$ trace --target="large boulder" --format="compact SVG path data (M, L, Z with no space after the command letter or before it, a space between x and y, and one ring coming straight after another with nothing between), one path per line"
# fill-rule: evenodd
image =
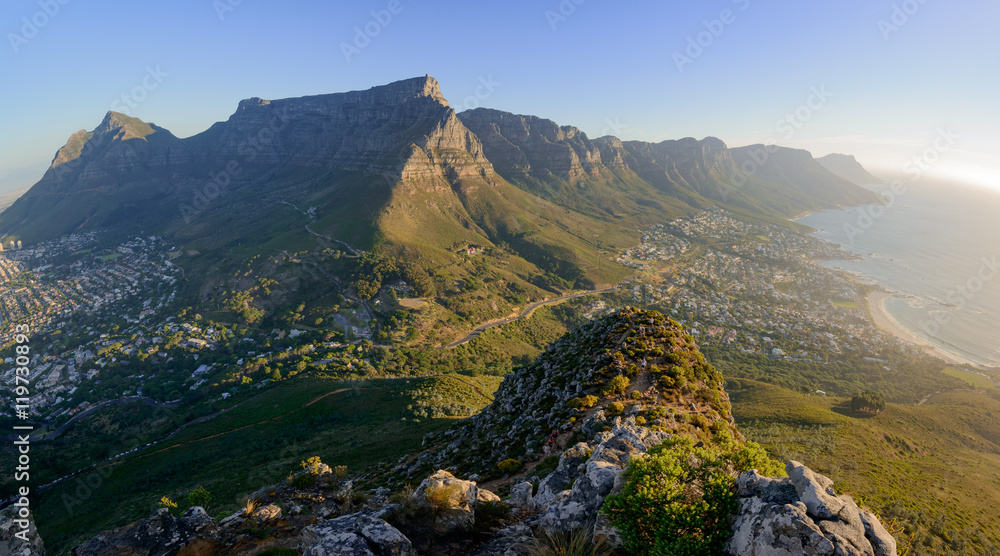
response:
M534 503L543 506L570 487L583 470L583 465L587 459L591 447L583 441L565 450L560 456L557 468L542 480L538 487L538 491L534 498Z
M532 495L533 487L530 482L524 481L511 487L508 499L508 505L517 508L535 509L536 503Z
M387 522L382 519L363 513L355 513L306 527L301 534L304 546L303 555L308 556L417 556L408 538Z
M582 471L575 479L570 489L557 494L546 502L541 513L532 521L551 533L581 528L594 523L605 498L621 481L622 474L630 458L645 454L649 448L663 442L669 434L637 426L633 417L623 418L617 417L611 431L598 433L594 440L595 446L583 466Z
M435 524L444 532L468 529L474 524L474 512L479 496L479 489L475 482L458 479L448 472L443 470L439 470L423 480L412 496L416 503L429 507L434 513Z
M103 532L73 549L76 556L171 556L183 551L187 554L197 555L204 554L213 554L218 546L217 527L213 520L201 507L196 506L189 509L179 518L175 518L166 508L162 508L148 518L114 530Z
M737 490L740 500L740 509L733 526L734 535L726 546L726 554L744 556L836 555L841 556L896 556L896 542L873 514L862 510L849 498L837 496L833 489L831 479L814 472L800 463L793 461L785 466L789 479L762 477L753 470L738 477Z
M27 518L20 518L20 508L12 505L0 511L0 556L44 556L45 552L43 542L36 529L32 513L28 512ZM26 541L21 537L27 537Z

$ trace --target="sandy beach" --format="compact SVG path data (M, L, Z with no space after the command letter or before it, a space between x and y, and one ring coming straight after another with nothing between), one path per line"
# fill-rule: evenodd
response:
M885 332L903 340L924 348L932 354L950 363L957 364L976 364L947 351L915 334L901 324L887 311L885 303L888 298L893 297L892 294L880 291L874 291L867 296L866 301L869 312L876 326Z

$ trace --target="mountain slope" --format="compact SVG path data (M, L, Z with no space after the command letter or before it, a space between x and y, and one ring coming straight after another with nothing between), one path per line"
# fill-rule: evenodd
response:
M868 172L852 155L832 153L816 159L817 162L832 173L842 178L858 185L878 184L884 181Z
M605 137L593 141L575 128L535 117L482 109L455 114L434 79L427 75L361 91L278 100L242 100L232 117L184 140L153 124L110 111L97 129L73 133L41 180L0 215L0 240L22 240L28 245L75 231L103 230L110 238L155 233L181 245L185 255L176 260L204 299L212 291L247 287L228 278L237 262L275 253L371 250L399 269L369 282L377 290L382 278L400 277L422 285L419 295L464 288L470 278L488 278L537 298L552 292L618 282L629 273L600 252L635 245L637 229L720 203L745 215L777 221L806 210L875 201L870 193L827 172L804 151L780 150L742 185L731 186L747 149L729 149L717 139L665 141L656 144ZM503 287L476 299L479 308L460 311L496 318L511 311ZM335 275L371 273L347 262L316 261ZM486 249L489 257L469 258Z

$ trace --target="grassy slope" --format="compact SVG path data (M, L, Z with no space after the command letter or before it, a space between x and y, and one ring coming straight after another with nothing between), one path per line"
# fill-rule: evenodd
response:
M332 465L347 465L350 470L358 472L374 462L390 461L418 447L424 434L451 424L450 419L403 420L413 399L407 394L424 384L417 379L373 381L360 385L310 378L287 381L253 401L209 421L189 427L167 442L134 454L102 470L105 476L91 475L91 482L100 477L100 485L87 495L75 478L35 497L37 521L50 554L66 554L72 546L100 531L130 522L152 513L160 496L167 496L182 504L190 490L202 485L213 494L212 514L234 511L244 494L285 478L289 471L298 470L300 461L316 454ZM489 401L484 396L464 396L457 400L467 405L485 405ZM496 381L465 378L490 395ZM335 390L355 385L361 388L327 396L307 407L306 403ZM448 402L458 388L450 380L441 390ZM67 511L66 496L79 498Z
M807 396L778 387L747 380L743 389L730 392L734 415L746 436L763 444L780 459L797 458L835 480L837 489L860 498L897 527L897 539L914 554L978 553L982 541L1000 548L1000 421L1000 401L981 392L956 392L937 395L923 406L890 405L877 417L857 418L847 409L848 399ZM984 541L977 538L976 531L982 532Z

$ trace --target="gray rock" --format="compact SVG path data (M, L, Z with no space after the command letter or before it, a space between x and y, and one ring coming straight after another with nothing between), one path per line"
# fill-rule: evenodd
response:
M501 498L497 495L491 491L485 489L479 488L477 495L477 503L490 502L500 502Z
M479 489L476 483L458 479L448 472L443 470L438 470L422 482L413 494L413 499L419 504L425 504L433 506L439 511L435 512L435 524L445 532L471 528L474 522L474 508L477 502ZM432 502L428 500L427 493L431 490L435 491L435 497L444 497L443 507L438 507L442 500Z
M301 533L304 546L303 555L310 556L417 556L411 543L401 532L382 519L363 513L356 513L307 527Z
M827 477L816 474L811 470L800 463L795 461L790 461L786 466L786 472L795 488L800 499L806 506L810 514L821 519L830 519L836 517L844 507L844 502L835 495L832 488L833 482Z
M532 496L533 486L528 482L522 482L512 486L509 493L508 504L517 508L523 508L532 509L537 505Z
M19 515L19 508L12 505L0 511L0 556L45 556L44 544L35 526L32 512L22 521ZM26 530L27 542L15 535ZM27 527L22 527L25 523Z
M528 553L534 545L534 538L531 528L523 524L518 524L501 530L489 541L473 552L471 556L521 556Z
M281 508L278 505L270 504L259 508L254 512L252 517L255 522L261 524L273 524L280 519L282 512Z
M201 507L192 507L179 518L173 516L163 507L147 519L138 521L121 528L104 532L73 549L76 556L131 556L140 554L144 556L163 556L176 554L183 549L193 554L210 553L218 545L217 528L214 522Z
M543 512L532 520L548 532L566 531L587 526L595 521L597 513L605 498L615 487L620 485L622 475L629 459L646 452L648 448L661 442L669 435L636 426L633 418L619 418L615 419L614 426L611 431L598 433L595 438L596 446L584 465L582 472L574 481L570 490L558 494L546 503Z
M726 545L726 554L737 556L833 555L842 556L896 556L896 542L873 515L861 509L848 497L838 497L832 488L832 481L797 462L789 462L786 468L790 477L786 479L764 477L753 471L742 474L737 480L737 493L740 498L740 510L733 523L734 535Z
M581 442L571 447L561 454L557 468L542 480L539 486L537 494L534 498L534 502L539 505L545 505L565 490L567 490L582 471L581 464L585 462L590 448L588 444Z

